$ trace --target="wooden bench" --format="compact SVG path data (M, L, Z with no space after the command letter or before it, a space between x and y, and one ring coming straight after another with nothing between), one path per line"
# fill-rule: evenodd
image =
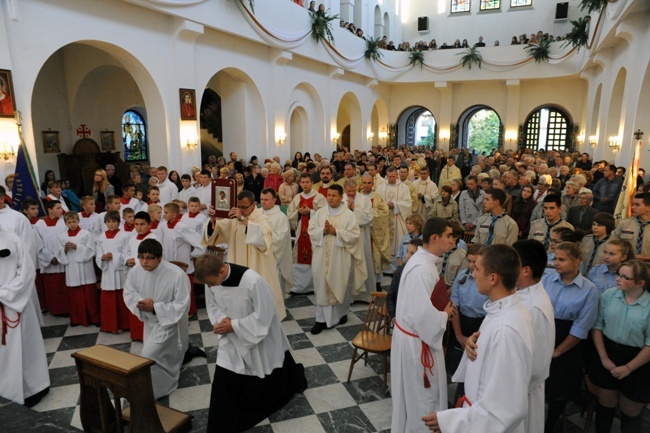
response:
M85 431L106 433L111 432L123 432L124 424L128 422L130 433L178 433L189 431L193 416L158 404L154 400L150 368L156 361L101 345L97 345L71 354L75 361L80 381L81 395L80 413L82 425ZM121 398L129 401L129 408L121 409ZM113 403L109 396L109 389L113 396Z

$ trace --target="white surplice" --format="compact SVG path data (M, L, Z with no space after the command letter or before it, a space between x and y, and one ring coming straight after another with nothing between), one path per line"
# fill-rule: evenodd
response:
M415 190L417 206L414 207L413 212L421 215L425 221L426 221L432 207L439 194L437 185L430 179L424 181L421 179L417 179L412 184ZM419 198L419 194L423 194L423 198Z
M395 320L401 328L417 337L408 335L395 326L392 339L391 358L391 392L393 404L392 432L429 432L421 418L433 411L447 409L447 379L442 341L448 320L448 315L437 310L432 304L430 298L434 288L440 278L435 263L441 259L420 246L418 250L409 260L404 267L400 281ZM422 342L426 343L433 355L434 365L431 372L426 372L430 384L430 388L425 388L424 381L425 370L421 362Z
M404 235L408 233L405 219L411 215L412 211L412 204L411 195L408 186L403 183L390 184L387 182L378 186L376 189L377 194L387 203L393 202L394 207L390 212L389 220L392 235L391 240L391 252L392 256L396 256L399 252L400 242Z
M289 221L286 215L281 211L279 206L277 204L269 210L262 210L262 213L268 217L272 229L273 251L278 267L278 275L282 291L284 293L289 291L293 285L294 278L293 267L293 261L291 245L291 233Z
M188 314L190 303L190 279L179 267L163 260L153 271L147 271L140 267L134 267L128 274L124 287L124 302L131 312L144 322L144 336L141 356L149 358L157 362L151 368L151 372L154 395L156 399L167 396L177 388L184 355L188 347ZM136 307L137 302L149 298L154 300L154 312L144 312Z
M328 327L336 325L349 309L350 295L355 296L365 290L364 283L367 277L367 272L363 252L363 246L360 242L360 230L355 214L348 209L346 205L342 204L337 208L325 207L316 212L310 220L308 229L313 248L312 263L316 301L316 321L326 323ZM336 230L336 235L324 235L323 231L326 219Z
M207 216L200 212L194 215L194 214L188 212L182 216L181 221L187 225L192 228L200 235L202 235L204 226L206 221L209 220Z
M0 259L0 302L4 307L4 314L10 322L19 319L19 325L7 328L6 345L0 345L0 396L20 404L24 404L24 399L36 394L50 386L46 354L42 335L40 329L36 310L32 301L32 294L35 290L35 271L32 259L22 240L16 234L6 231L0 226L0 250L8 250L9 255Z
M286 351L291 348L278 318L270 288L261 276L249 268L244 273L238 286L206 286L206 309L211 322L214 326L226 317L230 318L233 329L232 333L218 335L219 343L216 364L235 373L263 378L271 374L274 369L282 367ZM224 283L228 285L232 270L232 266Z
M162 232L163 259L167 261L176 261L188 264L185 274L193 274L194 270L194 264L191 258L200 256L205 252L205 248L201 244L201 236L194 228L187 225L180 220L170 228L170 223L166 221L162 221L159 226Z
M356 193L354 201L354 212L360 228L360 237L359 241L363 246L364 258L368 277L366 278L365 283L366 291L358 295L353 297L353 301L358 301L369 302L371 292L376 291L376 281L373 263L371 239L371 234L373 218L373 209L371 200L359 193ZM344 195L346 204L349 199L348 195Z
M138 253L137 251L139 246L141 242L147 239L151 239L159 241L157 236L151 232L147 233L149 234L143 235L140 239L140 236L136 234L133 236L129 236L122 256L122 259L128 274L129 269L132 269L141 266L137 257ZM130 259L134 259L135 263L134 267L130 268L126 266L126 262Z
M63 273L65 269L62 264L51 264L52 259L55 258L60 247L58 235L68 230L62 217L59 217L53 225L48 225L45 219L40 219L34 226L37 235L38 243L38 254L39 268L42 274Z
M65 266L65 279L67 287L77 287L88 284L93 284L97 282L93 261L96 250L96 239L95 235L81 228L75 236L70 236L67 230L59 234L59 248L56 254L57 260ZM69 250L65 253L65 243L70 242L76 244L77 248Z
M96 235L100 235L102 233L103 221L99 214L95 212L87 215L83 212L79 212L79 226L84 229Z
M471 405L464 404L462 408L445 410L437 413L441 432L468 433L524 433L524 419L528 411L528 391L532 373L534 336L531 315L515 293L495 302L486 301L484 308L487 314L480 328L479 347L476 360L470 363L465 353L452 380L456 382L464 382L466 396Z
M212 246L224 243L228 244L228 257L229 261L252 269L259 273L269 284L272 290L279 319L282 320L287 316L284 304L284 296L280 287L275 257L272 251L272 231L268 218L257 207L247 216L247 226L236 219L223 219L214 221L214 230L211 235L208 235L208 227L213 224L212 221L207 221L204 230L202 244Z
M530 311L534 332L534 338L532 377L529 387L529 406L528 413L525 419L525 433L543 433L545 420L545 381L548 376L555 340L554 309L548 295L540 281L533 285L516 291L521 303Z
M97 239L95 257L96 266L102 271L101 285L101 289L105 291L113 291L123 289L126 278L126 268L124 264L124 252L127 246L129 240L132 236L120 230L113 238L108 238L104 232ZM112 253L112 259L106 261L102 260L102 256L107 253Z
M177 185L172 182L168 177L164 182L157 185L159 189L160 193L159 203L161 207L172 201L178 197L178 189Z

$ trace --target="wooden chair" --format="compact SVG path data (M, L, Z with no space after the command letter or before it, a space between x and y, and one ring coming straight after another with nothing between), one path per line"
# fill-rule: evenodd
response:
M388 356L391 348L390 319L386 305L387 292L372 292L362 330L356 335L352 341L354 349L347 380L349 382L356 362L364 357L364 364L367 364L369 353L383 354L383 368L384 372L383 377L385 385L387 386ZM359 350L363 352L357 356Z
M467 231L467 230L463 232L463 239L467 244L471 243L472 239L474 238L475 232L473 231Z
M75 361L81 386L80 405L80 415L84 431L105 433L112 432L124 432L124 423L129 422L129 432L134 433L178 433L188 431L191 427L192 416L174 409L156 404L153 393L150 366L156 363L153 360L101 345L97 345L71 354ZM121 398L128 400L130 406L121 410ZM113 397L113 404L109 395L109 389Z

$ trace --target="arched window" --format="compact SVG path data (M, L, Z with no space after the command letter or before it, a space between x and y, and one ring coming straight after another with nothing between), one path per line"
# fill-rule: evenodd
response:
M410 147L415 145L420 146L424 146L432 148L436 146L437 123L431 112L426 108L422 106L412 106L403 111L400 115L397 122L398 128L398 142Z
M488 106L484 105L477 105L469 108L463 112L460 117L457 128L457 143L462 148L474 149L479 154L483 153L488 154L494 149L499 148L502 144L502 140L503 126L499 117L495 110ZM452 148L456 146L456 140L451 139L450 144Z
M124 159L126 162L137 161L144 161L148 159L147 134L145 122L141 115L137 112L132 110L127 110L122 117L122 132Z
M537 109L530 114L524 125L524 147L536 150L543 148L547 150L561 151L566 150L570 142L569 138L570 122L568 115L558 108L548 106Z

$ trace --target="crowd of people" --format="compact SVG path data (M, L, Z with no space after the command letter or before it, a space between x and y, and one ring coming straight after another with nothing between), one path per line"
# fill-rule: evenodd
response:
M307 387L303 367L293 361L280 321L286 316L284 297L314 293L316 306L312 335L346 323L351 302L368 302L370 293L381 290L382 275L393 275L387 306L394 325L391 357L392 431L553 431L568 401L578 399L585 375L597 389L596 431L608 432L618 406L623 432L640 432L641 409L650 402L650 271L643 258L650 256L650 189L640 169L630 217L616 225L613 217L626 170L577 152L494 150L488 155L464 149L372 148L368 151L339 148L328 158L297 151L292 160L250 158L247 163L232 152L228 159L211 155L204 165L181 175L164 167L132 166L130 179L118 179L112 166L96 170L92 192L65 197L66 184L47 171L42 189L47 216L38 219L38 202L24 200L21 213L9 208L10 192L0 186L0 235L11 262L2 278L3 324L22 314L19 328L44 313L69 316L72 326L100 326L102 332L130 332L133 340L144 340L143 355L157 360L151 375L156 399L169 394L177 387L182 363L193 353L187 342L187 316L196 313L196 295L204 290L209 317L221 338L213 389L208 430L239 431L253 426ZM47 366L34 363L38 383L18 394L0 388L0 395L31 405L48 388ZM215 207L212 184L212 179L234 179L234 206ZM458 409L447 409L447 374L462 384ZM440 311L429 300L438 285L451 299ZM34 334L26 348L41 357L42 338ZM4 294L7 286L24 297L20 305ZM12 328L5 335L12 345L20 345ZM245 406L259 408L253 415L236 409ZM237 391L238 384L245 384L247 393Z

